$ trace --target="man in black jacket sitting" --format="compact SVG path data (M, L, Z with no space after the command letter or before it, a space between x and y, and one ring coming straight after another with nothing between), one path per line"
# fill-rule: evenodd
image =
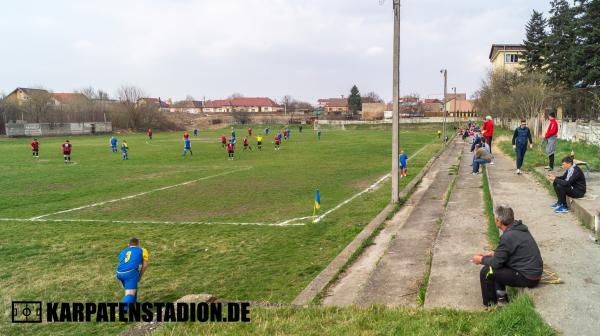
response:
M514 221L514 211L508 206L500 205L495 208L495 224L503 232L496 250L492 252L478 254L473 257L473 263L484 265L480 273L480 280L483 302L484 306L490 306L499 302L508 303L508 297L506 291L506 286L531 288L537 286L543 273L543 261L537 244L526 226L520 221Z
M582 198L586 192L586 180L583 171L575 164L569 155L562 160L562 166L565 172L562 176L557 177L552 174L547 175L548 180L552 182L555 191L557 195L557 202L551 206L555 211L557 213L565 213L569 211L566 198L568 196L572 198Z

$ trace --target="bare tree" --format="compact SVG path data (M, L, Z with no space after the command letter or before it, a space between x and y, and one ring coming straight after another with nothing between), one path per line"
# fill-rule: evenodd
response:
M40 88L40 89L31 90L28 94L29 99L23 104L24 110L25 110L29 120L36 123L45 122L50 122L54 121L51 117L50 113L55 105L55 101L52 95L52 93L44 89Z
M521 76L511 92L511 96L513 103L513 108L517 113L516 117L533 120L534 124L533 130L536 137L541 133L541 122L539 115L547 105L548 100L550 95L550 91L545 83L546 79L544 75L537 73L528 73Z
M127 128L133 129L137 129L141 126L142 112L144 108L141 107L145 104L140 102L140 99L145 96L143 90L138 87L130 85L122 85L117 92L117 96L122 106L127 118Z
M244 95L240 93L234 93L230 95L227 99L242 98L244 97Z
M384 102L378 94L372 91L370 93L369 91L366 95L362 96L364 104L365 103L382 103Z

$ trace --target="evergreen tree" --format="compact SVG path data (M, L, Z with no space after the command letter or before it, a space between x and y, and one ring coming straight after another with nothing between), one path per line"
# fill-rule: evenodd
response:
M362 110L362 102L361 98L360 93L356 85L355 85L351 88L351 92L349 97L348 98L348 106L349 112L352 117L356 116L357 112Z
M577 82L574 65L575 61L574 52L575 54L575 42L576 40L574 23L575 19L574 11L566 0L552 0L550 12L551 16L548 21L550 32L547 38L547 46L545 58L548 67L550 84L566 87L571 87Z
M546 44L547 36L546 32L547 20L544 18L542 13L534 10L530 20L529 21L526 26L526 40L524 40L524 47L525 51L523 53L525 65L524 71L528 72L540 72L544 67L544 57L546 54Z
M575 56L577 60L578 70L578 74L581 80L588 85L600 85L600 0L591 0L587 1L579 1L578 12L578 44Z

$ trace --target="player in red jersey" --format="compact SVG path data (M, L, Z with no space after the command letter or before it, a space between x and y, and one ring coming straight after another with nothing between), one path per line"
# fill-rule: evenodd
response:
M224 149L227 145L227 138L223 135L221 135L221 136L220 140L221 139L222 146Z
M279 150L280 148L280 144L281 138L278 136L276 136L275 139L275 150Z
M253 151L251 146L249 144L248 139L249 138L245 137L243 143L244 146L243 151L246 151L248 149L251 151Z
M153 131L152 128L148 128L147 135L148 133L149 140L152 140Z
M65 140L65 142L61 145L64 158L64 162L67 163L68 163L71 161L71 157L72 145L69 141L70 140Z
M31 146L33 157L39 158L39 142L35 137L31 143Z
M229 160L234 160L234 156L235 146L233 142L231 141L227 144L227 148L228 156Z
M248 136L250 136L251 138L252 134L252 128L248 128Z

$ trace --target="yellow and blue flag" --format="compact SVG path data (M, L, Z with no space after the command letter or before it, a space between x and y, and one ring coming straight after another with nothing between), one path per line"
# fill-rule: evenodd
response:
M320 195L319 190L316 191L315 202L315 206L314 204L315 209L319 209L320 207L320 203L321 203L320 199Z

